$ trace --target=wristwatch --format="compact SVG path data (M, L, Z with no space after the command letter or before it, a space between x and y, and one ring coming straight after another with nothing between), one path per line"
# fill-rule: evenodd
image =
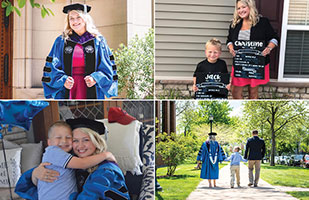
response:
M272 48L271 47L267 46L267 47L271 52Z

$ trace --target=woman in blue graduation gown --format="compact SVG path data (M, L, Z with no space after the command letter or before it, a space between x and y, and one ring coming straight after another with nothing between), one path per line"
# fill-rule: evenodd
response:
M44 91L44 96L47 98L62 99L103 99L107 97L117 96L118 90L118 77L116 73L116 67L113 56L104 38L96 28L91 17L88 13L91 9L91 7L83 4L73 4L64 7L63 12L67 14L66 21L66 27L63 34L56 39L50 52L46 59L42 80Z
M219 177L219 162L222 162L225 158L225 154L221 147L215 139L215 135L217 135L216 133L212 132L213 133L209 133L209 140L205 141L202 145L198 154L197 159L198 163L202 162L202 165L200 177L204 179L208 179L209 183L209 187L212 187L211 180L213 180L214 186L215 188L216 186L216 181Z
M125 200L130 199L127 187L125 183L124 175L116 163L111 161L103 161L102 163L87 170L76 170L77 192L70 195L70 200L95 200L102 199ZM87 119L79 118L77 119L70 119L66 121L71 127L73 131L73 152L79 157L84 157L105 151L106 149L106 145L104 139L98 134L102 134L106 131L103 123ZM41 181L52 182L51 180L55 180L52 174L52 170L44 169L41 164L38 168L43 168L42 174L38 176L37 172L34 172L35 169L31 169L23 174L16 185L15 192L21 197L28 200L38 200L37 189L36 185L34 185L32 181L39 177L44 177Z

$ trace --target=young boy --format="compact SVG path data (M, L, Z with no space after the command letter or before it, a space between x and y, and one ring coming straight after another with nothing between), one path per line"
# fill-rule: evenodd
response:
M70 194L77 191L76 186L76 182L75 173L73 169L86 169L90 167L94 166L107 159L113 160L111 153L107 152L101 153L96 155L83 158L80 158L73 156L69 153L72 149L72 132L70 126L62 121L54 123L49 129L48 134L48 146L45 150L43 157L42 162L48 162L52 164L45 167L58 171L60 175L57 180L52 183L42 181L38 180L38 199L43 200L56 199L69 200Z
M193 75L193 91L195 92L199 89L196 85L196 74L200 72L204 72L208 73L213 72L228 73L227 66L225 61L219 58L221 54L222 50L222 46L221 42L218 39L214 38L206 42L205 49L205 53L206 59L200 62L197 66L195 71ZM229 91L230 85L228 83L227 88Z
M237 184L239 188L240 186L240 161L247 162L247 160L243 159L241 155L239 153L240 149L241 148L237 146L235 147L234 148L234 152L231 156L224 161L231 161L230 165L231 177L231 183L230 181L231 188L234 188L235 176L236 173Z

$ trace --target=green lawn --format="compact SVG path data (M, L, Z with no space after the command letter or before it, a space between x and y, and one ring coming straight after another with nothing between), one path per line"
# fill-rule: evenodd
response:
M261 178L272 185L289 186L294 187L298 187L309 188L309 169L306 169L298 167L292 167L283 165L269 166L269 164L262 164L261 167Z
M272 185L286 186L297 187L309 188L309 169L306 169L298 167L292 167L283 165L269 166L269 164L262 164L261 168L261 178ZM309 192L286 192L296 198L297 198L301 200L309 200Z
M172 177L168 177L156 178L163 189L163 191L156 192L156 200L179 200L186 199L191 192L195 189L201 180L200 177L200 170L196 170L193 168L197 165L195 164L184 164L177 167L175 175ZM166 167L162 168L157 169L157 177L163 176L166 175ZM221 168L227 164L220 164L219 168Z
M296 198L300 199L301 200L309 200L309 192L286 192Z

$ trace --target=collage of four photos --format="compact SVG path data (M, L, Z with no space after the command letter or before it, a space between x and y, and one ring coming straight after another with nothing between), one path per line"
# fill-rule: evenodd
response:
M262 199L309 200L309 81L309 0L190 0L0 0L0 64L0 200L179 200L226 199Z

